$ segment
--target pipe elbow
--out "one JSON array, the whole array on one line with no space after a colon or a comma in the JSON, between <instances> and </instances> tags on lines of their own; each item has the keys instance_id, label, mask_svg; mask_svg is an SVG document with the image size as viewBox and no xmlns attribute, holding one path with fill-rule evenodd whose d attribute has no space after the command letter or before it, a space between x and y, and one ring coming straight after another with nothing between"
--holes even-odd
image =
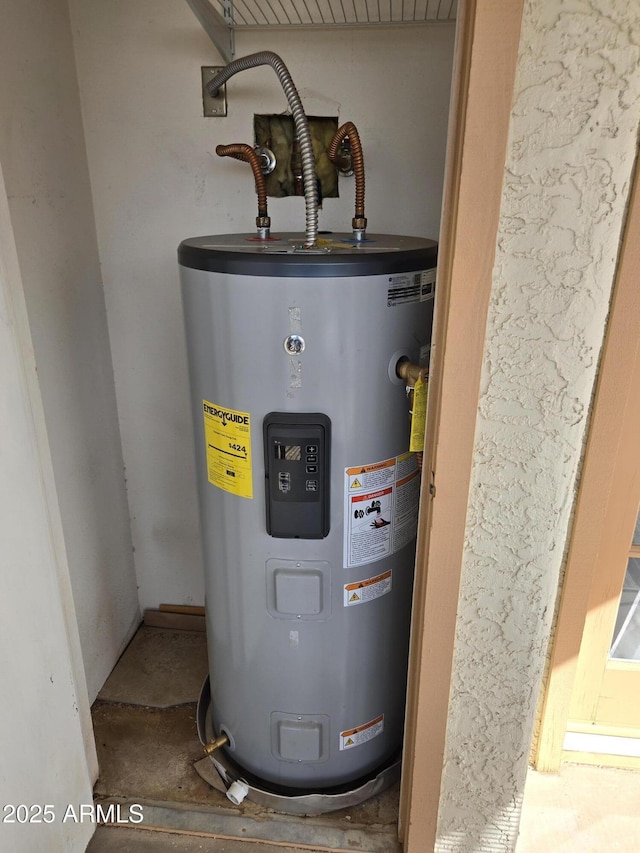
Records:
<instances>
[{"instance_id":1,"label":"pipe elbow","mask_svg":"<svg viewBox=\"0 0 640 853\"><path fill-rule=\"evenodd\" d=\"M258 199L258 218L263 220L268 219L266 182L261 167L259 158L254 149L249 145L245 143L235 143L227 145L217 145L215 150L217 155L221 157L227 156L248 163L252 170L255 182L255 186ZM260 223L258 227L264 227L264 223Z\"/></svg>"}]
</instances>

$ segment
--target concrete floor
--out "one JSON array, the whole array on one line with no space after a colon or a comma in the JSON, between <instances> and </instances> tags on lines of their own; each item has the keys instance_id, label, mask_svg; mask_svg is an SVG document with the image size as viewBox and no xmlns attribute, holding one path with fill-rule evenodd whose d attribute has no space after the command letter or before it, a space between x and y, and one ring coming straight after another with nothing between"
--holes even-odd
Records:
<instances>
[{"instance_id":1,"label":"concrete floor","mask_svg":"<svg viewBox=\"0 0 640 853\"><path fill-rule=\"evenodd\" d=\"M197 836L174 833L102 826L97 829L96 834L87 849L87 853L198 853L202 851L209 853L248 853L252 851L258 853L322 853L323 849L309 846L303 847L277 846L267 843Z\"/></svg>"},{"instance_id":2,"label":"concrete floor","mask_svg":"<svg viewBox=\"0 0 640 853\"><path fill-rule=\"evenodd\" d=\"M565 764L558 775L541 774L530 770L527 778L520 830L516 853L611 853L635 853L640 850L640 772L635 771L584 765Z\"/></svg>"},{"instance_id":3,"label":"concrete floor","mask_svg":"<svg viewBox=\"0 0 640 853\"><path fill-rule=\"evenodd\" d=\"M196 731L196 701L208 670L205 633L141 627L97 697L92 713L101 776L94 789L95 800L108 809L109 804L119 804L124 812L131 803L142 804L144 815L142 826L101 826L87 849L92 853L115 850L187 851L205 849L225 853L244 853L249 846L261 853L299 853L320 850L378 853L402 853L397 838L399 783L359 806L313 817L284 816L247 800L234 807L222 792L212 787L197 772L204 755ZM206 770L210 773L210 761L205 759ZM161 830L152 833L144 825Z\"/></svg>"},{"instance_id":4,"label":"concrete floor","mask_svg":"<svg viewBox=\"0 0 640 853\"><path fill-rule=\"evenodd\" d=\"M101 774L95 789L96 802L122 806L123 826L98 826L87 853L158 853L208 851L215 853L352 853L402 853L396 837L398 798L398 785L357 807L311 818L286 817L248 801L236 808L196 772L203 755L195 727L196 700L207 671L205 634L142 627L93 704L93 717ZM528 774L517 853L633 853L640 850L640 772L566 764L559 775ZM145 820L139 826L126 825L128 805L141 803Z\"/></svg>"}]
</instances>

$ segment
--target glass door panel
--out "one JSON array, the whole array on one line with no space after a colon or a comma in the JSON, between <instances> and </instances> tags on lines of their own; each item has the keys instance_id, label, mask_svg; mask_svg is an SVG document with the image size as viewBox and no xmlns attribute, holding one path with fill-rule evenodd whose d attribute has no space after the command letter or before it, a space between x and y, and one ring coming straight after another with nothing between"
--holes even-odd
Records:
<instances>
[{"instance_id":1,"label":"glass door panel","mask_svg":"<svg viewBox=\"0 0 640 853\"><path fill-rule=\"evenodd\" d=\"M609 650L599 689L593 723L635 732L635 737L640 736L640 548L637 543L640 538L640 516L634 513L635 524L629 546L622 541L619 562L620 570L618 584L622 578L622 568L625 568L624 579L619 593L604 610L612 612L609 626L613 625ZM616 573L611 563L611 575L615 577Z\"/></svg>"},{"instance_id":2,"label":"glass door panel","mask_svg":"<svg viewBox=\"0 0 640 853\"><path fill-rule=\"evenodd\" d=\"M609 655L610 660L640 662L640 511L637 516L624 579Z\"/></svg>"},{"instance_id":3,"label":"glass door panel","mask_svg":"<svg viewBox=\"0 0 640 853\"><path fill-rule=\"evenodd\" d=\"M614 630L613 641L610 651L610 659L640 662L640 558L632 557L628 561L624 583Z\"/></svg>"}]
</instances>

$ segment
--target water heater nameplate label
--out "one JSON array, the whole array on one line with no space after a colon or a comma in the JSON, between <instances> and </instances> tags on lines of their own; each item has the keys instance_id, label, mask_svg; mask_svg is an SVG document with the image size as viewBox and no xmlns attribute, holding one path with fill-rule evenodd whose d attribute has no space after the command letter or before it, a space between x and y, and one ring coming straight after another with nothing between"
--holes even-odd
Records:
<instances>
[{"instance_id":1,"label":"water heater nameplate label","mask_svg":"<svg viewBox=\"0 0 640 853\"><path fill-rule=\"evenodd\" d=\"M236 495L247 498L253 498L252 483L250 417L249 413L234 410L203 400L204 429L208 478L209 482L221 489Z\"/></svg>"},{"instance_id":2,"label":"water heater nameplate label","mask_svg":"<svg viewBox=\"0 0 640 853\"><path fill-rule=\"evenodd\" d=\"M407 453L380 462L345 468L345 511L343 564L345 569L370 563L395 553L411 541L416 536L420 478L414 453Z\"/></svg>"},{"instance_id":3,"label":"water heater nameplate label","mask_svg":"<svg viewBox=\"0 0 640 853\"><path fill-rule=\"evenodd\" d=\"M388 277L389 285L387 295L387 306L392 307L399 304L414 302L421 302L434 298L436 274L436 267L428 270L398 274Z\"/></svg>"},{"instance_id":4,"label":"water heater nameplate label","mask_svg":"<svg viewBox=\"0 0 640 853\"><path fill-rule=\"evenodd\" d=\"M382 733L384 729L384 715L380 715L379 717L353 729L342 732L340 732L340 751L355 747L365 743Z\"/></svg>"},{"instance_id":5,"label":"water heater nameplate label","mask_svg":"<svg viewBox=\"0 0 640 853\"><path fill-rule=\"evenodd\" d=\"M376 576L349 584L344 585L344 607L350 607L374 600L390 592L392 588L392 571L390 570Z\"/></svg>"}]
</instances>

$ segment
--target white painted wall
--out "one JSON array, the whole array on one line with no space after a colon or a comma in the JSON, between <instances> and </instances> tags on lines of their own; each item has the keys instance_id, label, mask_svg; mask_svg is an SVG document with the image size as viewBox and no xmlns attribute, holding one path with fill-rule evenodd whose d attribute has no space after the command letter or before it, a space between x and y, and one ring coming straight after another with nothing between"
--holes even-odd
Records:
<instances>
[{"instance_id":1,"label":"white painted wall","mask_svg":"<svg viewBox=\"0 0 640 853\"><path fill-rule=\"evenodd\" d=\"M0 159L4 172L37 361L90 696L94 698L138 622L139 616L111 359L71 35L66 0L3 0L0 33Z\"/></svg>"},{"instance_id":2,"label":"white painted wall","mask_svg":"<svg viewBox=\"0 0 640 853\"><path fill-rule=\"evenodd\" d=\"M223 119L202 118L200 65L223 64L186 3L181 0L70 0L83 111L113 355L141 605L156 606L159 602L202 603L203 594L188 383L176 256L179 240L199 234L253 230L256 212L253 180L247 165L215 157L216 143L253 142L253 113L286 111L288 105L272 68L253 69L236 76L228 83L229 115ZM407 29L272 31L238 33L236 45L238 57L264 48L279 52L287 64L309 113L354 120L362 137L367 171L367 213L370 230L437 237L454 32L453 24ZM341 182L342 198L325 200L319 227L348 230L353 212L353 182ZM269 200L274 229L304 229L303 199Z\"/></svg>"},{"instance_id":3,"label":"white painted wall","mask_svg":"<svg viewBox=\"0 0 640 853\"><path fill-rule=\"evenodd\" d=\"M0 802L3 820L0 830L0 849L17 853L48 853L52 851L83 851L93 831L92 825L62 821L67 804L92 803L92 784L97 767L81 653L35 363L2 173L0 168L0 512L0 572L3 580L0 601L0 676L3 692L0 713ZM6 806L23 804L50 805L47 823L8 823L3 819L16 817Z\"/></svg>"},{"instance_id":4,"label":"white painted wall","mask_svg":"<svg viewBox=\"0 0 640 853\"><path fill-rule=\"evenodd\" d=\"M604 332L640 126L640 5L624 0L526 0L488 325L467 526L438 836L437 851L511 851L515 843L535 710L569 526L591 399Z\"/></svg>"}]
</instances>

